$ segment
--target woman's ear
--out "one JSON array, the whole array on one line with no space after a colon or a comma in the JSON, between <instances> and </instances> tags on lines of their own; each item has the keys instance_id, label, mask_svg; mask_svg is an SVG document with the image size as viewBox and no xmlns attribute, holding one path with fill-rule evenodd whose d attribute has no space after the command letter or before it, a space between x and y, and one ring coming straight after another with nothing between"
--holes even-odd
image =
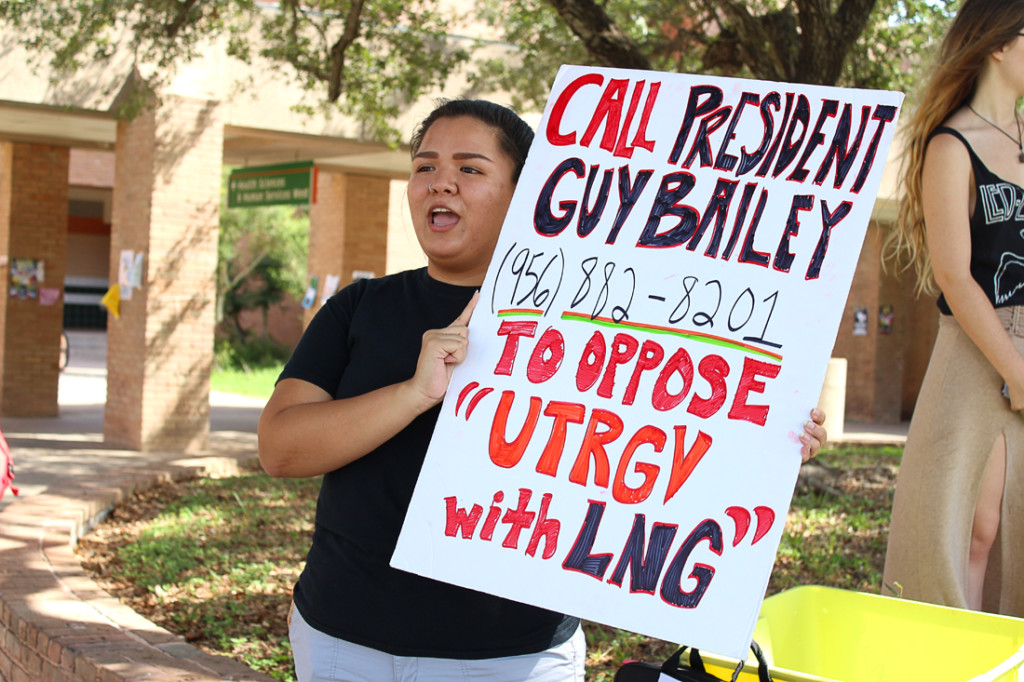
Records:
<instances>
[{"instance_id":1,"label":"woman's ear","mask_svg":"<svg viewBox=\"0 0 1024 682\"><path fill-rule=\"evenodd\" d=\"M999 62L1003 61L1006 54L1011 48L1016 40L1020 40L1020 37L1016 37L993 52L989 55L992 60Z\"/></svg>"}]
</instances>

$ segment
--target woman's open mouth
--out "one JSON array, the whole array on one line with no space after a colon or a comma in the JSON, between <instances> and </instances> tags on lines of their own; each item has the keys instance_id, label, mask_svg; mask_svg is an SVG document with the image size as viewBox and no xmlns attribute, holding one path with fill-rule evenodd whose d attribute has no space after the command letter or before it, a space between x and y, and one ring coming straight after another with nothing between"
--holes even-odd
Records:
<instances>
[{"instance_id":1,"label":"woman's open mouth","mask_svg":"<svg viewBox=\"0 0 1024 682\"><path fill-rule=\"evenodd\" d=\"M445 208L436 208L431 210L430 215L430 226L437 228L446 228L450 227L459 221L460 216L449 209Z\"/></svg>"}]
</instances>

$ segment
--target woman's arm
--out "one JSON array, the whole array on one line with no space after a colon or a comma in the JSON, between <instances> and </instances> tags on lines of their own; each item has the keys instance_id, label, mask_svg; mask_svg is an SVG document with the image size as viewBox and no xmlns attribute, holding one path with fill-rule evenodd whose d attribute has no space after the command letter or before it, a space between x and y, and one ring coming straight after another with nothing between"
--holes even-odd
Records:
<instances>
[{"instance_id":1,"label":"woman's arm","mask_svg":"<svg viewBox=\"0 0 1024 682\"><path fill-rule=\"evenodd\" d=\"M448 328L427 331L424 335L415 373L410 379L350 398L336 399L317 385L298 379L285 379L279 382L261 415L258 426L258 445L261 465L270 475L278 477L309 477L333 471L367 454L402 430L418 416L441 401L446 391L455 366L464 360L468 343L468 322L479 296L475 294L467 307Z\"/></svg>"},{"instance_id":2,"label":"woman's arm","mask_svg":"<svg viewBox=\"0 0 1024 682\"><path fill-rule=\"evenodd\" d=\"M969 222L972 184L970 158L964 145L950 135L938 135L929 143L924 164L922 197L926 230L926 238L936 281L957 321L1009 386L1011 408L1019 411L1024 409L1024 360L996 315L995 308L970 273L971 249Z\"/></svg>"}]
</instances>

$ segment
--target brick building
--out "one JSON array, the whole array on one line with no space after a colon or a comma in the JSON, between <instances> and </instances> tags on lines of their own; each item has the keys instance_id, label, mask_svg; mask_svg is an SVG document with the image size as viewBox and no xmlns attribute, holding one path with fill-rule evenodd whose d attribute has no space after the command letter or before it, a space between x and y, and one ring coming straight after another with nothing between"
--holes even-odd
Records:
<instances>
[{"instance_id":1,"label":"brick building","mask_svg":"<svg viewBox=\"0 0 1024 682\"><path fill-rule=\"evenodd\" d=\"M408 170L408 152L362 140L357 123L343 117L303 117L289 109L303 94L267 76L247 98L226 95L249 67L228 61L221 46L211 45L205 57L182 70L161 94L158 104L130 120L118 120L114 113L118 99L133 86L133 71L127 57L82 74L80 82L53 82L30 69L28 56L13 48L0 81L0 277L4 283L0 304L0 412L12 416L55 416L58 412L58 348L62 326L105 326L97 300L120 275L122 253L130 253L141 267L138 283L120 302L120 317L107 321L107 393L103 439L109 444L140 450L175 449L189 451L204 447L209 430L209 377L212 364L217 233L223 166L256 166L308 158L316 164L319 201L311 207L310 275L334 274L348 282L355 271L378 274L422 263L398 206ZM410 108L406 129L431 104Z\"/></svg>"},{"instance_id":2,"label":"brick building","mask_svg":"<svg viewBox=\"0 0 1024 682\"><path fill-rule=\"evenodd\" d=\"M104 437L109 444L141 450L172 449L192 450L203 446L209 431L209 377L212 363L217 232L222 166L249 166L307 160L316 164L316 201L311 206L309 273L323 283L329 273L350 282L356 272L383 274L422 264L410 224L402 211L408 152L365 140L357 123L342 116L300 116L290 109L305 96L256 64L250 67L228 60L222 46L212 45L203 58L184 68L162 93L158 105L127 121L113 115L119 94L133 84L132 68L126 57L83 74L82 82L55 84L28 69L26 56L13 49L5 62L12 67L0 76L0 303L0 412L13 416L57 415L58 349L61 326L98 324L96 298L119 277L121 253L141 254L141 277L130 298L121 300L119 319L108 324L108 389ZM832 355L846 360L845 382L840 385L847 420L893 422L909 417L935 333L935 302L913 298L911 282L880 271L878 238L880 227L893 219L895 203L890 163ZM12 271L29 263L37 278L35 296L11 295ZM410 106L395 127L407 133L432 104L428 99ZM259 81L243 94L233 94L233 84L250 76ZM455 83L444 94L455 97L469 90Z\"/></svg>"}]
</instances>

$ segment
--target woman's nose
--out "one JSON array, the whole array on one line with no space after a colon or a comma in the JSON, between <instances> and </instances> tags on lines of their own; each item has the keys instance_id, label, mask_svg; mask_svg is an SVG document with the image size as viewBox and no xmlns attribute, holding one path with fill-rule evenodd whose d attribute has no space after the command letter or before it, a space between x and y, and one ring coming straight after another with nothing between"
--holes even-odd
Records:
<instances>
[{"instance_id":1,"label":"woman's nose","mask_svg":"<svg viewBox=\"0 0 1024 682\"><path fill-rule=\"evenodd\" d=\"M429 190L433 193L437 193L450 194L457 193L458 187L453 174L445 171L437 172L436 177L429 186Z\"/></svg>"}]
</instances>

